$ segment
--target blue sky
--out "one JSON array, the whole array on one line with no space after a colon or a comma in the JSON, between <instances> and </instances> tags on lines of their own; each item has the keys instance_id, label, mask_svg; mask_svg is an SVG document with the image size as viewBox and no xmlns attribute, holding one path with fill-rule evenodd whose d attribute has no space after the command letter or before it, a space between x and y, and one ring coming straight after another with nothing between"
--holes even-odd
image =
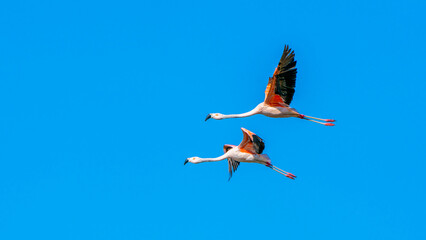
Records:
<instances>
[{"instance_id":1,"label":"blue sky","mask_svg":"<svg viewBox=\"0 0 426 240\"><path fill-rule=\"evenodd\" d=\"M0 239L347 239L423 239L426 209L425 152L425 108L426 4L422 1L258 1L15 1L0 4ZM266 84L280 58L284 44L288 44L295 50L298 69L296 93L291 105L306 115L338 119L337 127L325 127L298 119L273 119L259 116L243 119L203 122L209 112L238 113L248 111L263 100ZM237 144L242 140L241 126L256 133L266 141L266 152L275 165L298 176L297 180L292 181L260 165L243 163L229 183L226 162L182 166L186 157L215 157L222 154L222 144Z\"/></svg>"}]
</instances>

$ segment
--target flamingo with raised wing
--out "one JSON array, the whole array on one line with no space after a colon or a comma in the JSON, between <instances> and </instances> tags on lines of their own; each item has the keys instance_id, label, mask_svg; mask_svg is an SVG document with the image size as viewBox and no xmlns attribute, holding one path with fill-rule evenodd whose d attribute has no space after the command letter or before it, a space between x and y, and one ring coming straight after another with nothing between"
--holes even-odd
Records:
<instances>
[{"instance_id":1,"label":"flamingo with raised wing","mask_svg":"<svg viewBox=\"0 0 426 240\"><path fill-rule=\"evenodd\" d=\"M295 179L296 176L277 167L272 164L270 159L267 154L262 154L265 147L263 139L247 129L241 128L244 136L242 142L238 146L225 144L223 148L225 153L225 154L216 158L207 158L193 157L185 159L184 165L189 162L196 164L204 162L212 162L221 161L227 159L228 163L229 179L231 179L232 175L237 169L240 163L241 162L254 163L258 163L262 164L291 179Z\"/></svg>"},{"instance_id":2,"label":"flamingo with raised wing","mask_svg":"<svg viewBox=\"0 0 426 240\"><path fill-rule=\"evenodd\" d=\"M258 105L252 110L248 112L240 114L232 114L226 115L219 113L214 113L208 114L205 120L212 118L218 120L230 118L239 118L248 117L256 114L260 114L274 118L282 118L295 117L318 123L327 126L334 126L332 122L336 121L332 119L325 119L308 116L301 114L289 106L293 98L295 91L295 84L297 71L294 51L293 51L286 45L284 49L283 54L277 67L275 70L272 78L270 78L266 88L264 101Z\"/></svg>"}]
</instances>

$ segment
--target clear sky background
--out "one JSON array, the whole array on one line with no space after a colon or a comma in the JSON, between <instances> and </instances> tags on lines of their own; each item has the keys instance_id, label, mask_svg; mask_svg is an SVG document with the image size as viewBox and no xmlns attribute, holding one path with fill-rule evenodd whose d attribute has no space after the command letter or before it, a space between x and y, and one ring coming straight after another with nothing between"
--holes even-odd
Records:
<instances>
[{"instance_id":1,"label":"clear sky background","mask_svg":"<svg viewBox=\"0 0 426 240\"><path fill-rule=\"evenodd\" d=\"M0 9L0 239L286 239L425 239L426 191L425 171L426 39L426 4L422 1L157 1L11 1L2 3ZM285 43L295 50L298 70L296 92L292 106L306 115L337 119L337 127L327 127L298 119L273 119L262 116L248 118L203 122L209 112L238 113L249 111L263 100L266 84L278 62ZM186 157L215 157L221 155L223 144L239 144L242 138L241 126L256 133L266 141L266 152L275 165L299 176L293 181L259 164L242 164L229 183L226 161L182 166Z\"/></svg>"}]
</instances>

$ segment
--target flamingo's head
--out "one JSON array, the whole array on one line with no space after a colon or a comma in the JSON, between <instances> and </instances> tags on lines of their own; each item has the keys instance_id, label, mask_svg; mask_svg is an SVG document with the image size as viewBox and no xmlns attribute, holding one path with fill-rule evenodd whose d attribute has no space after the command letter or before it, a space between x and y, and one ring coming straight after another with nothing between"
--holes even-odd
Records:
<instances>
[{"instance_id":1,"label":"flamingo's head","mask_svg":"<svg viewBox=\"0 0 426 240\"><path fill-rule=\"evenodd\" d=\"M206 121L211 118L218 120L220 120L224 118L224 115L220 113L210 113L212 114L208 114L205 120Z\"/></svg>"},{"instance_id":2,"label":"flamingo's head","mask_svg":"<svg viewBox=\"0 0 426 240\"><path fill-rule=\"evenodd\" d=\"M196 164L201 162L201 159L198 157L190 157L192 158L187 158L184 163L184 165L189 162Z\"/></svg>"}]
</instances>

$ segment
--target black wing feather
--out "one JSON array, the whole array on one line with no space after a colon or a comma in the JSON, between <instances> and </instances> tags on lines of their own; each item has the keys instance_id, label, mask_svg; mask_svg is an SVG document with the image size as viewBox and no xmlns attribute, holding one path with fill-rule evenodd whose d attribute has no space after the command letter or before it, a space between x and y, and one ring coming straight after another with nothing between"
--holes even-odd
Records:
<instances>
[{"instance_id":1,"label":"black wing feather","mask_svg":"<svg viewBox=\"0 0 426 240\"><path fill-rule=\"evenodd\" d=\"M295 56L294 51L290 49L287 44L284 49L283 54L278 65L278 74L274 77L276 77L276 84L275 93L280 95L283 99L286 104L290 105L293 98L295 91L296 75L297 73L296 62L293 57Z\"/></svg>"},{"instance_id":2,"label":"black wing feather","mask_svg":"<svg viewBox=\"0 0 426 240\"><path fill-rule=\"evenodd\" d=\"M265 147L265 143L264 145L263 139L256 135L253 135L253 145L254 149L257 154L262 154L263 151Z\"/></svg>"},{"instance_id":3,"label":"black wing feather","mask_svg":"<svg viewBox=\"0 0 426 240\"><path fill-rule=\"evenodd\" d=\"M228 158L228 165L229 177L228 181L232 178L233 172L235 172L237 169L240 163L240 162L233 160L230 158Z\"/></svg>"},{"instance_id":4,"label":"black wing feather","mask_svg":"<svg viewBox=\"0 0 426 240\"><path fill-rule=\"evenodd\" d=\"M231 159L233 158L227 158L228 162L228 166L229 176L228 182L230 180L233 174L237 169L240 163L240 162L233 160ZM224 147L224 151L227 152L231 149L232 149L232 146L226 145Z\"/></svg>"}]
</instances>

